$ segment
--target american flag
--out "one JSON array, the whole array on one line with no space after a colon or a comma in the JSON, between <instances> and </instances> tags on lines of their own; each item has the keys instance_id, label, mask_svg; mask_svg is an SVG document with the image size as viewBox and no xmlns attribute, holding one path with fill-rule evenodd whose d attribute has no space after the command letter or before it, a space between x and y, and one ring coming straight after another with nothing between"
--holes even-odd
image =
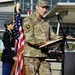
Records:
<instances>
[{"instance_id":1,"label":"american flag","mask_svg":"<svg viewBox=\"0 0 75 75\"><path fill-rule=\"evenodd\" d=\"M15 45L17 54L19 53L18 57L19 57L18 61L16 65L15 71L15 75L23 75L22 72L23 74L24 66L23 59L24 45L24 38L22 26L22 22L20 17L20 13L17 12L16 7L14 9L14 28L13 32L15 39L15 43L16 47Z\"/></svg>"}]
</instances>

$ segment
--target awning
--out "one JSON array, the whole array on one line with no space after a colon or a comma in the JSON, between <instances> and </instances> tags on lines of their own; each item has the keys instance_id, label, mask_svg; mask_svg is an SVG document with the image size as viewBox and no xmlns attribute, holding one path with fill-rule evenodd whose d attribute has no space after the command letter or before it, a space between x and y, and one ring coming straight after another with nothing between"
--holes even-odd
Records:
<instances>
[{"instance_id":1,"label":"awning","mask_svg":"<svg viewBox=\"0 0 75 75\"><path fill-rule=\"evenodd\" d=\"M65 3L61 2L63 3L57 3L57 5L44 16L45 18L51 22L55 22L54 23L58 22L56 14L56 12L60 12L58 13L60 14L62 18L64 23L75 24L75 3L68 3L70 2Z\"/></svg>"}]
</instances>

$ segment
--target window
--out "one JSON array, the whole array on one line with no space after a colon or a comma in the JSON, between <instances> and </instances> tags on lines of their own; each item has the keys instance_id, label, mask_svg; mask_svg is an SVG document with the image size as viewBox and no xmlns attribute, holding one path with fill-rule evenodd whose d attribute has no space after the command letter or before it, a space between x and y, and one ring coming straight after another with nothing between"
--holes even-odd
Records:
<instances>
[{"instance_id":1,"label":"window","mask_svg":"<svg viewBox=\"0 0 75 75\"><path fill-rule=\"evenodd\" d=\"M0 12L0 29L5 29L3 28L5 20L8 19L12 18L13 17L13 13L7 12Z\"/></svg>"},{"instance_id":2,"label":"window","mask_svg":"<svg viewBox=\"0 0 75 75\"><path fill-rule=\"evenodd\" d=\"M0 50L3 50L3 46L2 37L0 35Z\"/></svg>"},{"instance_id":3,"label":"window","mask_svg":"<svg viewBox=\"0 0 75 75\"><path fill-rule=\"evenodd\" d=\"M2 36L4 28L4 23L6 19L9 19L13 17L13 13L9 12L0 12L0 36Z\"/></svg>"},{"instance_id":4,"label":"window","mask_svg":"<svg viewBox=\"0 0 75 75\"><path fill-rule=\"evenodd\" d=\"M69 35L73 36L74 38L75 36L75 25L63 25L63 28L66 36ZM57 25L52 25L52 27L55 33L56 33L57 29ZM62 28L61 26L59 30L59 35L63 35Z\"/></svg>"}]
</instances>

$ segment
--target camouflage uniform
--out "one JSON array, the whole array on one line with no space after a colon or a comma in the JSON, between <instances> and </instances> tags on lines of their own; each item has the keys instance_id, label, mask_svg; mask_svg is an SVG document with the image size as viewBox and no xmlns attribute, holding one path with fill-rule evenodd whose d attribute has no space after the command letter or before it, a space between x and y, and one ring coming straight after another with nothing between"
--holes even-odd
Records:
<instances>
[{"instance_id":1,"label":"camouflage uniform","mask_svg":"<svg viewBox=\"0 0 75 75\"><path fill-rule=\"evenodd\" d=\"M25 18L23 21L23 27L25 38L25 43L26 41L25 46L24 57L24 61L26 70L26 75L51 75L50 68L50 63L46 62L45 59L47 56L47 50L43 48L44 49L40 49L39 46L45 43L49 40L54 39L58 39L59 38L53 31L51 27L48 22L46 22L43 18L39 18L37 14L35 12L34 14L30 16Z\"/></svg>"}]
</instances>

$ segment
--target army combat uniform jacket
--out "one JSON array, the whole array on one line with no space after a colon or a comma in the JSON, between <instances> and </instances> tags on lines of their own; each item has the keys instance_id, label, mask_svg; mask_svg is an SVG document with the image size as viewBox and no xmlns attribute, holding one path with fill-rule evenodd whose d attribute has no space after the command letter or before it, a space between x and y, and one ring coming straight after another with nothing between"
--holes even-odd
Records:
<instances>
[{"instance_id":1,"label":"army combat uniform jacket","mask_svg":"<svg viewBox=\"0 0 75 75\"><path fill-rule=\"evenodd\" d=\"M35 12L34 14L28 17L23 20L23 27L25 38L25 43L26 41L25 48L24 56L38 57L46 57L46 53L45 52L47 51L43 52L42 51L39 47L41 45L45 43L50 40L58 39L60 37L58 36L53 32L52 27L48 24L50 23L46 22L42 17L42 19L38 17L38 14L37 16Z\"/></svg>"}]
</instances>

